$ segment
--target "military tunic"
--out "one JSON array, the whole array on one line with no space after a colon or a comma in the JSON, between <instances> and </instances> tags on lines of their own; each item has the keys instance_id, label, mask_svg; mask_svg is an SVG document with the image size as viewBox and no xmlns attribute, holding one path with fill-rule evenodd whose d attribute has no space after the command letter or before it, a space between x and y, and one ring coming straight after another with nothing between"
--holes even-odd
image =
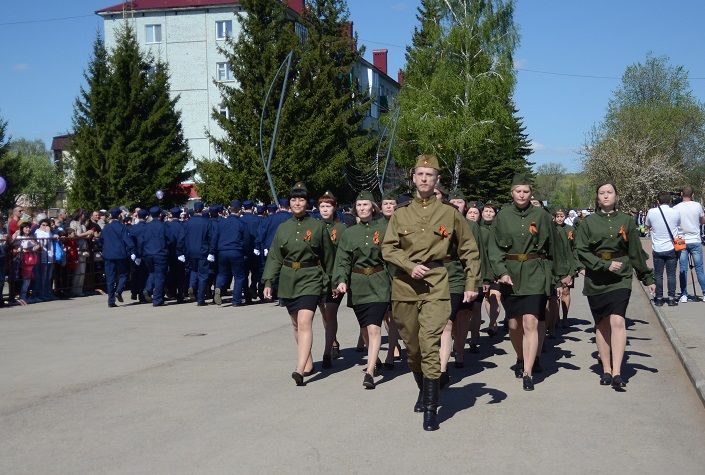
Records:
<instances>
[{"instance_id":1,"label":"military tunic","mask_svg":"<svg viewBox=\"0 0 705 475\"><path fill-rule=\"evenodd\" d=\"M565 249L567 254L571 260L571 275L574 275L584 267L578 258L575 246L576 231L573 227L564 223L563 225L556 225L557 235Z\"/></svg>"},{"instance_id":2,"label":"military tunic","mask_svg":"<svg viewBox=\"0 0 705 475\"><path fill-rule=\"evenodd\" d=\"M291 299L306 295L321 295L329 286L334 263L334 247L324 223L305 214L301 217L293 217L280 225L277 230L268 255L262 279L264 286L270 288L279 278L278 293L279 298Z\"/></svg>"},{"instance_id":3,"label":"military tunic","mask_svg":"<svg viewBox=\"0 0 705 475\"><path fill-rule=\"evenodd\" d=\"M646 262L648 258L641 245L639 231L633 219L627 214L617 211L606 213L600 210L590 215L582 221L577 231L575 246L578 257L585 268L585 281L582 294L589 296L602 294L620 289L631 289L632 283L632 273L636 272L637 278L645 285L650 285L654 283L654 274L652 269L648 268ZM613 272L608 270L612 261L618 261L624 264L619 271ZM611 255L612 253L624 255Z\"/></svg>"},{"instance_id":4,"label":"military tunic","mask_svg":"<svg viewBox=\"0 0 705 475\"><path fill-rule=\"evenodd\" d=\"M325 227L329 234L331 243L333 244L333 262L335 262L336 253L342 234L346 231L347 227L345 224L337 220L320 220L324 223ZM334 282L331 288L325 288L324 293L328 302L340 303L342 299L342 295L334 299L331 294L332 288L336 288Z\"/></svg>"},{"instance_id":5,"label":"military tunic","mask_svg":"<svg viewBox=\"0 0 705 475\"><path fill-rule=\"evenodd\" d=\"M556 237L555 227L549 214L541 208L530 205L522 209L513 204L503 208L494 219L492 234L494 238L489 240L488 253L494 279L497 280L504 275L509 275L514 283L507 295L525 296L532 295L550 295L555 287L556 279L569 275L571 266L561 251L562 247L555 245ZM507 259L507 255L519 256L517 260ZM531 254L539 255L540 258L524 258Z\"/></svg>"},{"instance_id":6,"label":"military tunic","mask_svg":"<svg viewBox=\"0 0 705 475\"><path fill-rule=\"evenodd\" d=\"M442 203L432 196L427 199L416 198L397 209L390 219L383 242L382 251L385 260L397 267L392 283L393 317L407 348L407 358L410 369L415 373L423 373L423 377L432 380L438 380L441 374L439 352L440 338L451 312L448 272L443 264L450 252L452 243L456 245L458 257L463 268L463 291L476 291L480 281L480 255L477 243L466 220L452 206ZM410 274L418 263L430 268L422 279L413 279Z\"/></svg>"},{"instance_id":7,"label":"military tunic","mask_svg":"<svg viewBox=\"0 0 705 475\"><path fill-rule=\"evenodd\" d=\"M389 277L387 273L381 251L381 245L386 225L377 221L361 222L345 230L339 238L338 243L332 282L334 288L341 283L345 283L348 287L352 305L380 302L389 302L391 294ZM352 272L354 268L366 273Z\"/></svg>"}]
</instances>

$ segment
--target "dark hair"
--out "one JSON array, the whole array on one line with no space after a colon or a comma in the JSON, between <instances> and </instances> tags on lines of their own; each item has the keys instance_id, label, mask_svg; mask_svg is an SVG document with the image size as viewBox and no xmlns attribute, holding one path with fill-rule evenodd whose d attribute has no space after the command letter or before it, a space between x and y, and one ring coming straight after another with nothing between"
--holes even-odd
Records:
<instances>
[{"instance_id":1,"label":"dark hair","mask_svg":"<svg viewBox=\"0 0 705 475\"><path fill-rule=\"evenodd\" d=\"M306 190L302 189L294 189L290 194L289 199L296 198L301 198L308 199L308 194ZM308 207L308 202L307 205Z\"/></svg>"},{"instance_id":2,"label":"dark hair","mask_svg":"<svg viewBox=\"0 0 705 475\"><path fill-rule=\"evenodd\" d=\"M40 220L38 224L40 225L44 224L48 224L46 225L51 226L51 223L49 219L45 218L41 220Z\"/></svg>"},{"instance_id":3,"label":"dark hair","mask_svg":"<svg viewBox=\"0 0 705 475\"><path fill-rule=\"evenodd\" d=\"M20 231L21 234L23 232L21 231L25 228L30 228L30 231L32 226L31 223L27 221L24 221L19 224L18 228Z\"/></svg>"},{"instance_id":4,"label":"dark hair","mask_svg":"<svg viewBox=\"0 0 705 475\"><path fill-rule=\"evenodd\" d=\"M608 181L604 181L598 184L595 189L595 210L600 209L599 202L597 198L598 193L600 188L606 185L608 185L612 186L617 196L619 195L617 188L613 181L609 180ZM615 201L614 210L616 211L618 208L618 201Z\"/></svg>"},{"instance_id":5,"label":"dark hair","mask_svg":"<svg viewBox=\"0 0 705 475\"><path fill-rule=\"evenodd\" d=\"M682 189L682 195L683 197L692 198L693 196L694 191L692 186L688 185Z\"/></svg>"},{"instance_id":6,"label":"dark hair","mask_svg":"<svg viewBox=\"0 0 705 475\"><path fill-rule=\"evenodd\" d=\"M71 217L71 221L79 221L81 220L81 216L85 215L85 210L82 208L78 208L75 212Z\"/></svg>"},{"instance_id":7,"label":"dark hair","mask_svg":"<svg viewBox=\"0 0 705 475\"><path fill-rule=\"evenodd\" d=\"M670 205L672 201L671 194L668 192L660 192L657 197L659 206L660 205L664 204L668 204Z\"/></svg>"}]
</instances>

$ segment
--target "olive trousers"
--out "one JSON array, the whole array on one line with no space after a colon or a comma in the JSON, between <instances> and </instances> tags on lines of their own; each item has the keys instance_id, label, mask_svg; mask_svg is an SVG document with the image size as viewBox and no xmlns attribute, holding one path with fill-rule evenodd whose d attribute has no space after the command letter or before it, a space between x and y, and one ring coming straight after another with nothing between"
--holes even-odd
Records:
<instances>
[{"instance_id":1,"label":"olive trousers","mask_svg":"<svg viewBox=\"0 0 705 475\"><path fill-rule=\"evenodd\" d=\"M440 357L439 353L441 336L451 312L451 305L449 300L435 300L431 301L392 301L392 310L393 318L406 347L408 365L412 372L423 373L423 376L429 379L439 379L441 375Z\"/></svg>"}]
</instances>

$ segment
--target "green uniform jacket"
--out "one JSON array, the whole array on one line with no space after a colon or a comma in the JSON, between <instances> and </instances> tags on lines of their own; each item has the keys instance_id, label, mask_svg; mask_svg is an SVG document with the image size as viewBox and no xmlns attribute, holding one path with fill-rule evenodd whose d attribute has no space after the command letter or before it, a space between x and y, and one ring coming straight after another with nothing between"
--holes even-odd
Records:
<instances>
[{"instance_id":1,"label":"green uniform jacket","mask_svg":"<svg viewBox=\"0 0 705 475\"><path fill-rule=\"evenodd\" d=\"M280 225L277 230L267 257L262 279L265 287L272 287L273 283L279 279L278 294L279 298L294 298L305 295L322 295L329 287L334 261L334 247L331 241L330 236L323 222L306 215L300 218L293 217ZM320 265L296 270L284 263L299 262L306 263L320 261Z\"/></svg>"},{"instance_id":2,"label":"green uniform jacket","mask_svg":"<svg viewBox=\"0 0 705 475\"><path fill-rule=\"evenodd\" d=\"M347 284L352 305L380 302L390 302L390 282L381 252L381 244L387 223L380 223L380 219L366 223L362 222L347 229L340 238L336 254L332 283L334 288L341 283ZM385 267L382 271L368 275L351 272L353 268L373 268L380 266Z\"/></svg>"},{"instance_id":3,"label":"green uniform jacket","mask_svg":"<svg viewBox=\"0 0 705 475\"><path fill-rule=\"evenodd\" d=\"M446 300L450 298L450 293L447 270L443 265L430 269L423 279L413 279L410 275L416 265L442 262L449 254L452 242L456 244L458 256L464 269L465 280L464 290L476 291L480 278L480 257L478 245L470 230L466 219L453 207L437 200L434 195L425 200L415 198L406 204L397 208L390 220L383 242L382 251L384 259L397 267L392 283L392 301Z\"/></svg>"},{"instance_id":4,"label":"green uniform jacket","mask_svg":"<svg viewBox=\"0 0 705 475\"><path fill-rule=\"evenodd\" d=\"M590 215L578 226L575 246L577 254L585 269L585 281L583 289L583 295L597 295L623 288L631 289L632 282L632 272L635 271L639 280L645 285L650 285L654 283L654 277L653 270L647 267L646 262L648 257L642 248L639 231L633 219L627 214L617 211L606 213L600 210ZM600 251L623 252L624 256L608 260L604 260L595 253ZM623 267L616 273L608 270L612 260L623 262Z\"/></svg>"},{"instance_id":5,"label":"green uniform jacket","mask_svg":"<svg viewBox=\"0 0 705 475\"><path fill-rule=\"evenodd\" d=\"M337 249L339 241L343 233L346 231L347 227L344 223L336 220L332 221L329 221L321 219L324 224L326 229L330 235L330 239L333 245L334 250L333 253L332 262L334 262ZM331 293L332 289L328 284L323 293L327 295Z\"/></svg>"},{"instance_id":6,"label":"green uniform jacket","mask_svg":"<svg viewBox=\"0 0 705 475\"><path fill-rule=\"evenodd\" d=\"M557 235L568 253L572 260L571 265L571 275L575 275L579 270L583 269L583 265L578 258L575 246L576 231L572 226L564 224L562 225L556 225Z\"/></svg>"},{"instance_id":7,"label":"green uniform jacket","mask_svg":"<svg viewBox=\"0 0 705 475\"><path fill-rule=\"evenodd\" d=\"M549 214L541 208L532 206L522 209L513 204L503 208L493 220L493 233L494 239L490 239L488 252L494 279L498 279L504 275L509 275L513 282L512 295L550 295L555 287L556 279L570 274L570 264L563 254L561 246L556 246L556 230ZM507 254L528 254L530 253L540 254L546 258L532 259L523 261L505 259Z\"/></svg>"},{"instance_id":8,"label":"green uniform jacket","mask_svg":"<svg viewBox=\"0 0 705 475\"><path fill-rule=\"evenodd\" d=\"M449 253L450 262L444 263L448 273L449 286L451 294L462 294L465 289L465 276L463 267L458 257L456 245L452 245L450 255ZM480 255L480 273L481 279L478 283L478 289L482 289L484 276L486 271L486 261L484 258L486 255L486 247L483 246L482 237L479 225L473 221L467 220L470 229L476 241Z\"/></svg>"},{"instance_id":9,"label":"green uniform jacket","mask_svg":"<svg viewBox=\"0 0 705 475\"><path fill-rule=\"evenodd\" d=\"M481 268L483 284L489 284L495 281L493 274L491 264L489 258L489 250L490 240L494 239L491 225L480 224L479 227L481 246L481 261L482 265Z\"/></svg>"}]
</instances>

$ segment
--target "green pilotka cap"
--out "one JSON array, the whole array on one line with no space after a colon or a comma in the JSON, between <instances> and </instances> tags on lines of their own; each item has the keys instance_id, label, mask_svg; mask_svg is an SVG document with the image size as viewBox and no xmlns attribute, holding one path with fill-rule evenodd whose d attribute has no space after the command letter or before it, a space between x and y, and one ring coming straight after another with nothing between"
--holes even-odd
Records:
<instances>
[{"instance_id":1,"label":"green pilotka cap","mask_svg":"<svg viewBox=\"0 0 705 475\"><path fill-rule=\"evenodd\" d=\"M363 190L358 195L356 199L356 201L360 201L367 200L373 202L374 202L374 197L371 191Z\"/></svg>"},{"instance_id":2,"label":"green pilotka cap","mask_svg":"<svg viewBox=\"0 0 705 475\"><path fill-rule=\"evenodd\" d=\"M392 200L396 201L397 197L397 193L393 190L388 190L384 192L382 199L385 200Z\"/></svg>"},{"instance_id":3,"label":"green pilotka cap","mask_svg":"<svg viewBox=\"0 0 705 475\"><path fill-rule=\"evenodd\" d=\"M527 174L521 173L519 174L515 174L512 180L512 184L511 185L512 187L525 185L532 186L532 183L529 176Z\"/></svg>"},{"instance_id":4,"label":"green pilotka cap","mask_svg":"<svg viewBox=\"0 0 705 475\"><path fill-rule=\"evenodd\" d=\"M432 168L438 171L440 171L439 163L437 157L433 155L428 154L418 155L415 167L421 167Z\"/></svg>"},{"instance_id":5,"label":"green pilotka cap","mask_svg":"<svg viewBox=\"0 0 705 475\"><path fill-rule=\"evenodd\" d=\"M551 210L551 213L554 215L559 212L563 213L563 214L567 215L568 213L565 207L561 205L554 205Z\"/></svg>"},{"instance_id":6,"label":"green pilotka cap","mask_svg":"<svg viewBox=\"0 0 705 475\"><path fill-rule=\"evenodd\" d=\"M467 201L466 197L460 189L455 189L449 193L449 198L450 200L455 199L460 199L464 201Z\"/></svg>"}]
</instances>

